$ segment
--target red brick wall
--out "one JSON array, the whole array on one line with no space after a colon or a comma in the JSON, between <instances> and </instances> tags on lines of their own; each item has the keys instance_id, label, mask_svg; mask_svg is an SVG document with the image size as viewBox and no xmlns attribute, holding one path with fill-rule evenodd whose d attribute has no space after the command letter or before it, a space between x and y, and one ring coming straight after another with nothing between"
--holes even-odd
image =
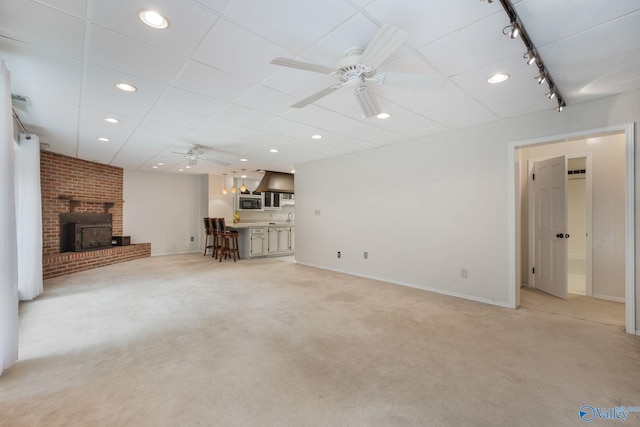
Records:
<instances>
[{"instance_id":1,"label":"red brick wall","mask_svg":"<svg viewBox=\"0 0 640 427\"><path fill-rule=\"evenodd\" d=\"M45 279L65 275L76 272L131 260L150 256L151 248L151 243L143 243L126 246L118 246L111 248L99 250L82 252L69 252L58 254L45 256L43 260L43 278Z\"/></svg>"},{"instance_id":2,"label":"red brick wall","mask_svg":"<svg viewBox=\"0 0 640 427\"><path fill-rule=\"evenodd\" d=\"M59 254L60 247L59 240L60 234L59 213L70 212L70 201L59 199L59 195L72 196L89 199L98 199L122 201L123 197L123 169L69 157L46 151L41 151L41 180L42 202L43 236L43 255ZM114 235L122 235L123 231L122 219L123 213L123 203L116 203L109 211L113 217L112 229ZM87 212L100 213L104 212L104 203L81 202L74 212Z\"/></svg>"},{"instance_id":3,"label":"red brick wall","mask_svg":"<svg viewBox=\"0 0 640 427\"><path fill-rule=\"evenodd\" d=\"M108 211L112 216L112 229L114 235L123 235L123 169L78 159L46 151L41 151L41 178L43 237L43 278L49 278L69 274L75 272L149 256L151 251L150 243L110 248L93 251L60 253L60 231L59 214L71 211L70 201L58 198L61 195L79 198L118 201ZM104 203L82 201L74 208L74 212L83 212L102 213L106 211Z\"/></svg>"}]
</instances>

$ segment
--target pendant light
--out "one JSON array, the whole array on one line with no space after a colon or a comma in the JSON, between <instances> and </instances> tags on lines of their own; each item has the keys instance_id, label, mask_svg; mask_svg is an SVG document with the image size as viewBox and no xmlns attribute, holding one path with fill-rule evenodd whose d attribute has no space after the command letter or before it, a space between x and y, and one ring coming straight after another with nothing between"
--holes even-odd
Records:
<instances>
[{"instance_id":1,"label":"pendant light","mask_svg":"<svg viewBox=\"0 0 640 427\"><path fill-rule=\"evenodd\" d=\"M240 186L240 191L241 193L245 193L247 190L247 186L246 188L245 181L246 175L245 173L246 169L242 169L243 173L242 175L243 181L241 188Z\"/></svg>"},{"instance_id":2,"label":"pendant light","mask_svg":"<svg viewBox=\"0 0 640 427\"><path fill-rule=\"evenodd\" d=\"M226 186L226 178L227 174L225 173L222 175L224 176L223 180L224 180L222 192L223 195L227 195L228 193Z\"/></svg>"},{"instance_id":3,"label":"pendant light","mask_svg":"<svg viewBox=\"0 0 640 427\"><path fill-rule=\"evenodd\" d=\"M235 171L232 171L232 182L231 193L235 194L237 190L235 184Z\"/></svg>"}]
</instances>

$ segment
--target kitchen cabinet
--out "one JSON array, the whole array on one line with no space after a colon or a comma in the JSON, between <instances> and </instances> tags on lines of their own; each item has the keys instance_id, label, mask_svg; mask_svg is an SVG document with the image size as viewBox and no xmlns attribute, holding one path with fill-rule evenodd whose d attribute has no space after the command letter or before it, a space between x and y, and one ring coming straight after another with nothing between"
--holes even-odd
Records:
<instances>
[{"instance_id":1,"label":"kitchen cabinet","mask_svg":"<svg viewBox=\"0 0 640 427\"><path fill-rule=\"evenodd\" d=\"M280 198L280 193L268 192L264 192L264 209L267 210L279 210L281 209Z\"/></svg>"},{"instance_id":2,"label":"kitchen cabinet","mask_svg":"<svg viewBox=\"0 0 640 427\"><path fill-rule=\"evenodd\" d=\"M268 236L268 254L279 254L292 253L293 251L291 244L291 232L292 228L288 227L269 227Z\"/></svg>"},{"instance_id":3,"label":"kitchen cabinet","mask_svg":"<svg viewBox=\"0 0 640 427\"><path fill-rule=\"evenodd\" d=\"M265 228L261 227L257 228L252 227L250 230L251 232L250 243L250 256L253 257L258 256L262 256L267 254L267 249L265 232Z\"/></svg>"}]
</instances>

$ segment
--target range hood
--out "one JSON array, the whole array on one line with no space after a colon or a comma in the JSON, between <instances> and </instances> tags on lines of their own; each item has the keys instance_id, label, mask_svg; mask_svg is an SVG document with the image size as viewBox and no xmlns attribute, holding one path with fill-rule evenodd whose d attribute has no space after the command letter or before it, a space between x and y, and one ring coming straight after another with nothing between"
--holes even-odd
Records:
<instances>
[{"instance_id":1,"label":"range hood","mask_svg":"<svg viewBox=\"0 0 640 427\"><path fill-rule=\"evenodd\" d=\"M256 192L265 192L288 193L294 193L294 175L289 173L276 172L272 171L265 171L265 174L261 181L256 189Z\"/></svg>"}]
</instances>

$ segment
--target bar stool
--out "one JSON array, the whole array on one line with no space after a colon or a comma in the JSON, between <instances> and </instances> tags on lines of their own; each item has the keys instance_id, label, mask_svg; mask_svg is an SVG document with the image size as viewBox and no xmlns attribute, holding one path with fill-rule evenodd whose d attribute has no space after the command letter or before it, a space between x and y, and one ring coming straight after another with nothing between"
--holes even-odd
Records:
<instances>
[{"instance_id":1,"label":"bar stool","mask_svg":"<svg viewBox=\"0 0 640 427\"><path fill-rule=\"evenodd\" d=\"M213 227L213 223L211 218L205 217L203 219L205 231L205 243L204 252L203 256L206 256L208 248L212 248L215 254L215 240L216 238L214 234ZM212 240L211 244L208 243Z\"/></svg>"},{"instance_id":2,"label":"bar stool","mask_svg":"<svg viewBox=\"0 0 640 427\"><path fill-rule=\"evenodd\" d=\"M233 255L234 262L236 262L236 258L240 259L239 253L238 238L238 232L236 231L227 230L226 227L224 218L216 218L215 220L217 224L216 225L217 232L220 240L220 246L221 246L219 255L220 257L220 263L223 258Z\"/></svg>"}]
</instances>

